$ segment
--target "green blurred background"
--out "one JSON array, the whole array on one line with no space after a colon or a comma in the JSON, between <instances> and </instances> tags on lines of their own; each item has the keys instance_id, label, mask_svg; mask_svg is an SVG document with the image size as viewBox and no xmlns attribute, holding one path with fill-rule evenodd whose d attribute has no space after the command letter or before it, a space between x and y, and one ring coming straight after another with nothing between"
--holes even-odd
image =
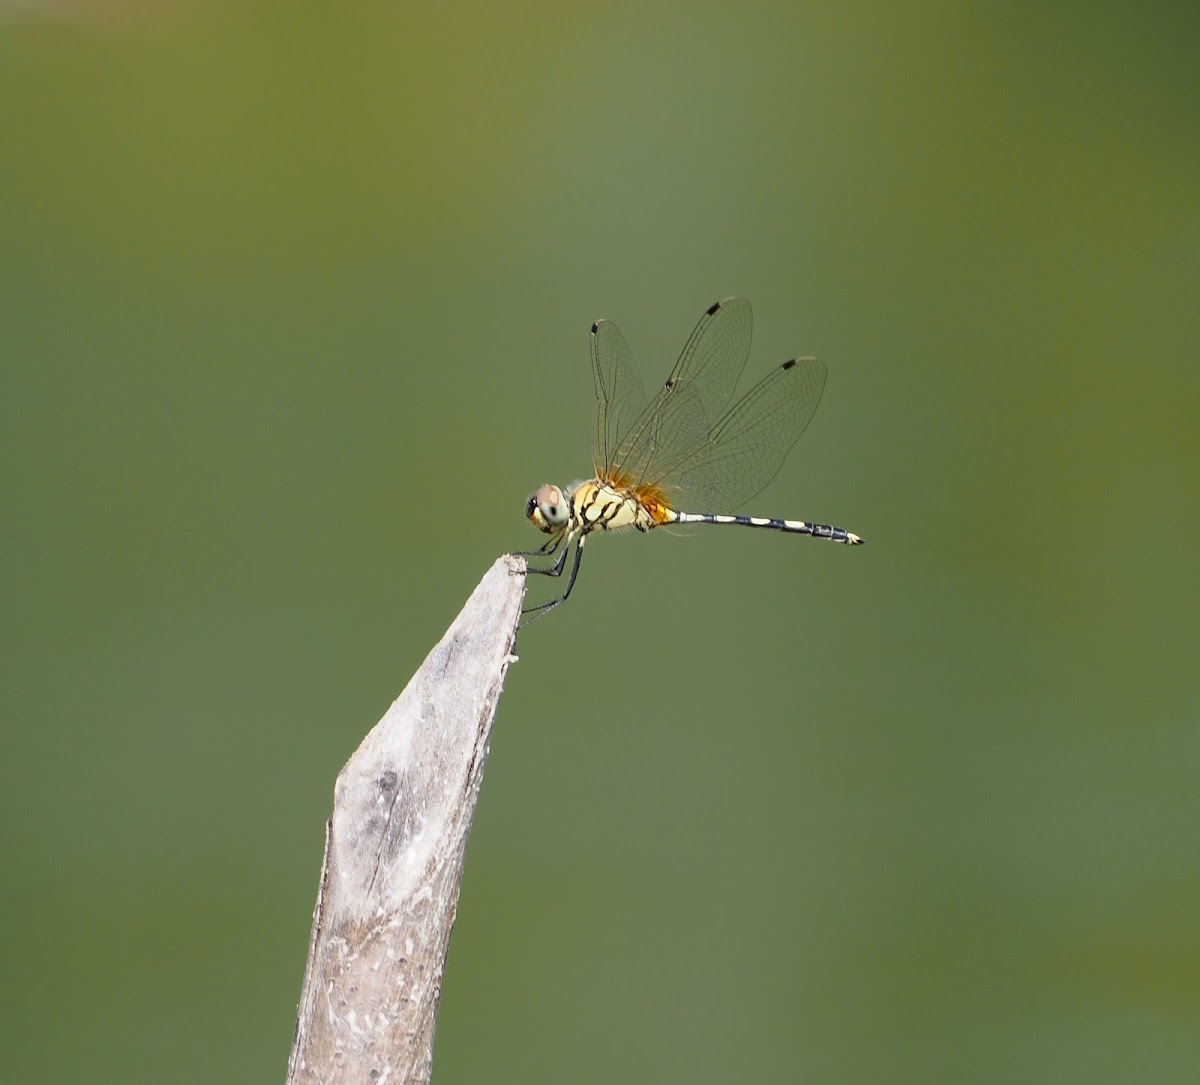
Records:
<instances>
[{"instance_id":1,"label":"green blurred background","mask_svg":"<svg viewBox=\"0 0 1200 1085\"><path fill-rule=\"evenodd\" d=\"M570 605L523 634L498 719L445 982L435 1082L1189 1082L1200 1080L1200 685L1197 675L1200 346L1200 22L1195 5L513 4L79 3L0 5L0 351L3 383L2 934L5 1080L171 1082L283 1080L334 778L499 553L540 542L521 514L534 486L588 473L592 388L585 332L598 315L618 321L651 384L663 377L703 307L731 292L751 298L758 318L748 378L798 352L829 361L826 398L805 439L749 513L834 521L870 540L858 551L783 536L725 531L598 540Z\"/></svg>"}]
</instances>

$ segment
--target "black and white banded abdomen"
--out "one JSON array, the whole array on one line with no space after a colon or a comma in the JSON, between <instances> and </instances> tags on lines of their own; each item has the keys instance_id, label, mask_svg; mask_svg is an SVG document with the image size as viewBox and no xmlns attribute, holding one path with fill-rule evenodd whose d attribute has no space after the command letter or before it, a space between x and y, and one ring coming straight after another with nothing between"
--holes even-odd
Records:
<instances>
[{"instance_id":1,"label":"black and white banded abdomen","mask_svg":"<svg viewBox=\"0 0 1200 1085\"><path fill-rule=\"evenodd\" d=\"M694 513L674 512L673 510L673 522L681 524L724 524L762 528L806 535L849 545L858 545L864 542L862 538L843 528L831 525L794 520L705 513Z\"/></svg>"}]
</instances>

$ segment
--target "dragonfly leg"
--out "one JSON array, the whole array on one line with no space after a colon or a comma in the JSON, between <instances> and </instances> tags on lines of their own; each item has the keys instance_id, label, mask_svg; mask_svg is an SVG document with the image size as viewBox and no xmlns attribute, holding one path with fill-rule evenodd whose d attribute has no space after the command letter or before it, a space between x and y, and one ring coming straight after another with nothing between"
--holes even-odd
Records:
<instances>
[{"instance_id":1,"label":"dragonfly leg","mask_svg":"<svg viewBox=\"0 0 1200 1085\"><path fill-rule=\"evenodd\" d=\"M556 577L562 575L570 548L569 544L562 550L553 566L547 567L539 567L533 566L527 567L527 572L532 574L547 575ZM553 553L561 539L554 541L554 547L549 549L543 548L536 551L517 551L516 553L523 556L546 556Z\"/></svg>"},{"instance_id":2,"label":"dragonfly leg","mask_svg":"<svg viewBox=\"0 0 1200 1085\"><path fill-rule=\"evenodd\" d=\"M548 601L522 610L522 615L533 615L522 622L520 628L544 616L567 599L572 589L579 571L586 535L580 535L575 545L575 555L566 588L561 596ZM567 554L570 548L568 544L563 551L555 566L547 569L538 569L530 568L528 572L559 577L564 570Z\"/></svg>"},{"instance_id":3,"label":"dragonfly leg","mask_svg":"<svg viewBox=\"0 0 1200 1085\"><path fill-rule=\"evenodd\" d=\"M549 539L540 547L535 550L520 550L512 552L514 555L540 557L554 554L566 536L566 532L562 532ZM529 572L541 572L542 570L531 570ZM557 563L561 566L562 560Z\"/></svg>"}]
</instances>

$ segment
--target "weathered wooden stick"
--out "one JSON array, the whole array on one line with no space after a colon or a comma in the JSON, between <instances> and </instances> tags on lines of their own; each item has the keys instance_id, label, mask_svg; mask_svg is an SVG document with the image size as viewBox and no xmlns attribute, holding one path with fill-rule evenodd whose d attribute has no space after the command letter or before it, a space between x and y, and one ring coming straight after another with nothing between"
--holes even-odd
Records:
<instances>
[{"instance_id":1,"label":"weathered wooden stick","mask_svg":"<svg viewBox=\"0 0 1200 1085\"><path fill-rule=\"evenodd\" d=\"M427 1083L444 963L455 915L467 839L483 775L495 712L512 652L524 589L525 562L507 554L491 567L450 628L337 777L332 818L327 822L324 861L287 1079L288 1083Z\"/></svg>"}]
</instances>

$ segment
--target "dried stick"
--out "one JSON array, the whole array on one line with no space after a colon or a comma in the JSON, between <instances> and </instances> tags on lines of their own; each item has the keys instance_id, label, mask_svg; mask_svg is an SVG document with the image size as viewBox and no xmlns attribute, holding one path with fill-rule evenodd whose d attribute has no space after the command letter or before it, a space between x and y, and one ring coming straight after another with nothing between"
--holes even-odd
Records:
<instances>
[{"instance_id":1,"label":"dried stick","mask_svg":"<svg viewBox=\"0 0 1200 1085\"><path fill-rule=\"evenodd\" d=\"M287 1080L290 1085L302 1083L427 1083L445 958L456 909L466 844L484 770L495 712L512 651L524 588L525 562L507 554L492 566L440 642L337 776L332 816L327 823L324 859Z\"/></svg>"}]
</instances>

